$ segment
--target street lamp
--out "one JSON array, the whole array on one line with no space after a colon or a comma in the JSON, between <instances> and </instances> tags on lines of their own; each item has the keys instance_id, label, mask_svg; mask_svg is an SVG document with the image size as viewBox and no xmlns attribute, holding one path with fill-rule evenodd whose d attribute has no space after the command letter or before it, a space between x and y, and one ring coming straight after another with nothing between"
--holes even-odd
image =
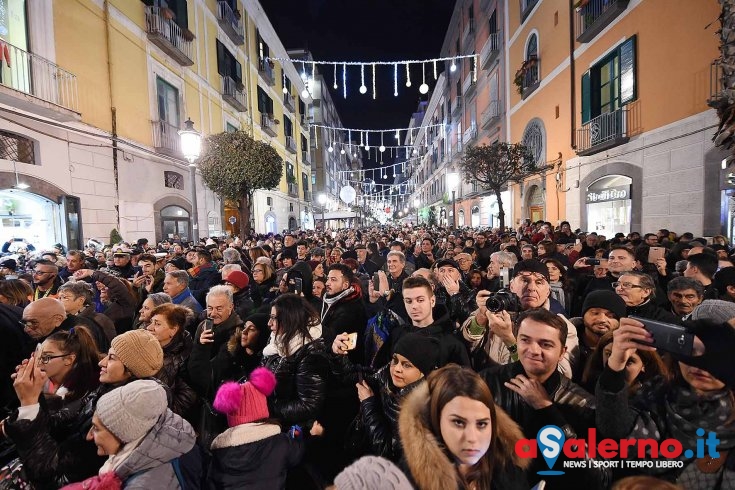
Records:
<instances>
[{"instance_id":1,"label":"street lamp","mask_svg":"<svg viewBox=\"0 0 735 490\"><path fill-rule=\"evenodd\" d=\"M325 205L327 201L327 197L325 193L320 193L318 196L318 202L320 203L322 210L322 221L323 231L326 231L325 216Z\"/></svg>"},{"instance_id":2,"label":"street lamp","mask_svg":"<svg viewBox=\"0 0 735 490\"><path fill-rule=\"evenodd\" d=\"M420 225L419 224L419 211L420 201L418 198L414 198L413 203L416 210L416 226Z\"/></svg>"},{"instance_id":3,"label":"street lamp","mask_svg":"<svg viewBox=\"0 0 735 490\"><path fill-rule=\"evenodd\" d=\"M447 189L451 190L452 196L452 207L453 213L452 228L456 230L456 205L455 201L456 195L456 189L459 183L459 174L456 172L451 172L446 174Z\"/></svg>"},{"instance_id":4,"label":"street lamp","mask_svg":"<svg viewBox=\"0 0 735 490\"><path fill-rule=\"evenodd\" d=\"M180 137L181 149L185 159L189 162L192 211L191 216L192 240L195 244L199 241L198 224L198 209L196 193L196 166L194 162L199 158L201 151L201 134L194 129L194 124L189 117L184 124L185 128L177 132Z\"/></svg>"}]
</instances>

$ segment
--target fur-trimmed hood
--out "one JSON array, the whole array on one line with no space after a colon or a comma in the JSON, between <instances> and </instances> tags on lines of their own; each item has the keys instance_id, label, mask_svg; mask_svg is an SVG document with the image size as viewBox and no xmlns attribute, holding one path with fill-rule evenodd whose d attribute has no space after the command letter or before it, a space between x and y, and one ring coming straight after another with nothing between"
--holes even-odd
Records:
<instances>
[{"instance_id":1,"label":"fur-trimmed hood","mask_svg":"<svg viewBox=\"0 0 735 490\"><path fill-rule=\"evenodd\" d=\"M399 415L399 433L408 468L417 488L424 490L441 490L456 489L458 486L456 466L447 455L437 439L431 431L429 421L429 393L427 384L423 383L411 392L403 402ZM495 443L509 449L512 458L506 462L525 470L529 465L531 460L519 458L513 451L516 442L524 437L520 428L500 407L496 405L496 422L492 429L495 433ZM495 472L502 471L499 465L504 462L496 461Z\"/></svg>"},{"instance_id":2,"label":"fur-trimmed hood","mask_svg":"<svg viewBox=\"0 0 735 490\"><path fill-rule=\"evenodd\" d=\"M218 435L213 441L211 445L212 450L243 445L265 439L281 433L280 427L276 424L258 423L249 423L236 426L229 429Z\"/></svg>"}]
</instances>

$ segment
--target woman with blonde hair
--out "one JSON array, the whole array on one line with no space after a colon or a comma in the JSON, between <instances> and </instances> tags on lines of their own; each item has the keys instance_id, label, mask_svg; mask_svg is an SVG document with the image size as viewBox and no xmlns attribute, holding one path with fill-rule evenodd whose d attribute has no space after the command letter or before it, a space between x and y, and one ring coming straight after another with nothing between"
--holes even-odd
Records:
<instances>
[{"instance_id":1,"label":"woman with blonde hair","mask_svg":"<svg viewBox=\"0 0 735 490\"><path fill-rule=\"evenodd\" d=\"M406 462L416 487L422 490L473 489L529 489L524 471L530 463L530 459L521 459L514 451L515 444L524 437L520 427L501 409L497 407L487 385L478 374L470 369L451 364L431 373L424 384L418 387L406 398L399 415L399 431Z\"/></svg>"}]
</instances>

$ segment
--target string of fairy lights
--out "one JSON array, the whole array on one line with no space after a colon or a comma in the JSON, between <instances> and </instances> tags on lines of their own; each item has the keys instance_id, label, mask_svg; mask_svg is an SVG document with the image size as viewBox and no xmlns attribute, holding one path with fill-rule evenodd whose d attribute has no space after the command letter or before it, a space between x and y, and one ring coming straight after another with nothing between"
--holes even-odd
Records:
<instances>
[{"instance_id":1,"label":"string of fairy lights","mask_svg":"<svg viewBox=\"0 0 735 490\"><path fill-rule=\"evenodd\" d=\"M316 123L311 126L322 131L323 142L330 154L338 151L341 155L348 154L355 158L359 155L377 161L379 168L337 171L338 181L347 186L361 189L363 194L356 199L375 210L383 208L387 214L390 205L399 206L414 192L416 175L406 175L407 166L417 161L429 147L434 135L446 136L447 129L444 123L402 128L380 129L370 129L339 127ZM400 84L410 89L416 81L415 72L419 68L421 82L418 87L419 94L428 94L427 73L438 81L439 64L447 64L449 72L455 72L464 61L472 64L471 75L476 82L478 57L474 54L418 60L390 61L330 61L267 57L266 61L270 63L290 63L298 68L305 87L301 95L305 100L312 96L312 86L317 78L317 67L324 78L331 72L333 90L342 89L342 95L346 100L348 93L353 93L355 81L359 79L358 94L366 95L371 87L373 100L378 97L376 78L388 72L393 78L393 96L398 97ZM402 183L382 184L375 181L400 176L407 177ZM402 156L405 160L386 165L383 160L385 156L393 160ZM319 145L319 130L313 133L315 146ZM355 192L349 192L350 199L349 204L355 199ZM395 138L398 144L391 144L391 138Z\"/></svg>"}]
</instances>

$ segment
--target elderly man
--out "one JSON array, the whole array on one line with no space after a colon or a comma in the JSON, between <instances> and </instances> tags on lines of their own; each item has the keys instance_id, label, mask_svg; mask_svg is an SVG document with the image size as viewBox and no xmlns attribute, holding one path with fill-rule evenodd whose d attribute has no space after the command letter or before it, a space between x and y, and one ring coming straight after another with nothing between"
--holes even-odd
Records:
<instances>
[{"instance_id":1,"label":"elderly man","mask_svg":"<svg viewBox=\"0 0 735 490\"><path fill-rule=\"evenodd\" d=\"M488 365L488 358L501 365L518 359L518 347L510 311L503 310L496 312L489 311L486 307L487 298L493 294L488 291L479 291L476 302L479 308L462 326L462 334L472 354L473 366L477 371ZM524 260L514 266L514 276L510 283L510 290L517 298L521 311L537 308L550 309L550 289L548 268L536 260ZM559 371L571 379L577 362L579 344L576 329L560 312L558 316L568 324L565 350L559 363Z\"/></svg>"},{"instance_id":2,"label":"elderly man","mask_svg":"<svg viewBox=\"0 0 735 490\"><path fill-rule=\"evenodd\" d=\"M41 298L31 303L24 309L21 322L24 326L24 332L37 342L42 342L49 336L57 331L62 330L61 325L66 318L66 312L62 303L56 298Z\"/></svg>"},{"instance_id":3,"label":"elderly man","mask_svg":"<svg viewBox=\"0 0 735 490\"><path fill-rule=\"evenodd\" d=\"M33 297L33 301L43 298L49 297L54 298L57 296L58 288L61 286L62 282L58 275L59 270L57 265L47 260L36 260L32 273L33 281L33 289L34 293Z\"/></svg>"},{"instance_id":4,"label":"elderly man","mask_svg":"<svg viewBox=\"0 0 735 490\"><path fill-rule=\"evenodd\" d=\"M473 270L474 266L472 256L468 253L463 253L455 254L454 259L459 266L462 281L469 285L469 273Z\"/></svg>"},{"instance_id":5,"label":"elderly man","mask_svg":"<svg viewBox=\"0 0 735 490\"><path fill-rule=\"evenodd\" d=\"M67 281L77 270L84 268L84 264L86 257L82 251L76 250L71 250L66 254L67 265L59 271L59 276L63 281Z\"/></svg>"},{"instance_id":6,"label":"elderly man","mask_svg":"<svg viewBox=\"0 0 735 490\"><path fill-rule=\"evenodd\" d=\"M211 352L215 355L219 352L221 347L226 344L235 331L236 328L243 325L243 322L237 314L235 310L232 290L229 286L222 285L212 287L206 296L206 306L207 318L198 325L195 335L195 340L202 344L211 344Z\"/></svg>"},{"instance_id":7,"label":"elderly man","mask_svg":"<svg viewBox=\"0 0 735 490\"><path fill-rule=\"evenodd\" d=\"M119 248L113 251L113 266L109 267L109 272L117 276L125 279L129 279L133 277L135 273L135 269L131 263L131 250L124 248Z\"/></svg>"},{"instance_id":8,"label":"elderly man","mask_svg":"<svg viewBox=\"0 0 735 490\"><path fill-rule=\"evenodd\" d=\"M358 272L365 274L371 277L378 270L378 266L374 263L368 260L368 251L366 245L362 244L357 244L354 248L357 255L358 268Z\"/></svg>"},{"instance_id":9,"label":"elderly man","mask_svg":"<svg viewBox=\"0 0 735 490\"><path fill-rule=\"evenodd\" d=\"M488 290L493 293L496 292L504 286L507 288L508 284L502 285L502 271L504 268L511 269L517 264L517 257L513 253L502 251L493 253L490 257L490 262L487 268L487 274Z\"/></svg>"},{"instance_id":10,"label":"elderly man","mask_svg":"<svg viewBox=\"0 0 735 490\"><path fill-rule=\"evenodd\" d=\"M189 282L189 276L186 271L171 271L166 273L163 285L163 292L169 295L172 299L172 303L186 307L193 311L196 316L202 311L202 306L193 296L188 286Z\"/></svg>"},{"instance_id":11,"label":"elderly man","mask_svg":"<svg viewBox=\"0 0 735 490\"><path fill-rule=\"evenodd\" d=\"M627 316L633 315L653 320L657 320L669 323L679 323L682 321L671 313L658 306L655 301L655 296L656 286L652 279L648 274L630 271L621 275L618 280L612 284L617 294L622 298L626 305L627 309Z\"/></svg>"},{"instance_id":12,"label":"elderly man","mask_svg":"<svg viewBox=\"0 0 735 490\"><path fill-rule=\"evenodd\" d=\"M704 287L700 282L694 279L685 277L676 277L669 282L667 288L667 293L668 299L671 304L671 309L672 313L682 320L686 320L693 311L704 299Z\"/></svg>"},{"instance_id":13,"label":"elderly man","mask_svg":"<svg viewBox=\"0 0 735 490\"><path fill-rule=\"evenodd\" d=\"M374 288L373 280L369 282L369 299L372 304L370 308L370 314L376 314L388 308L406 321L410 321L403 301L402 293L403 281L409 277L405 270L406 260L405 256L402 252L392 251L387 254L386 263L388 270L388 275L381 271L379 273L379 284L378 290Z\"/></svg>"}]
</instances>

